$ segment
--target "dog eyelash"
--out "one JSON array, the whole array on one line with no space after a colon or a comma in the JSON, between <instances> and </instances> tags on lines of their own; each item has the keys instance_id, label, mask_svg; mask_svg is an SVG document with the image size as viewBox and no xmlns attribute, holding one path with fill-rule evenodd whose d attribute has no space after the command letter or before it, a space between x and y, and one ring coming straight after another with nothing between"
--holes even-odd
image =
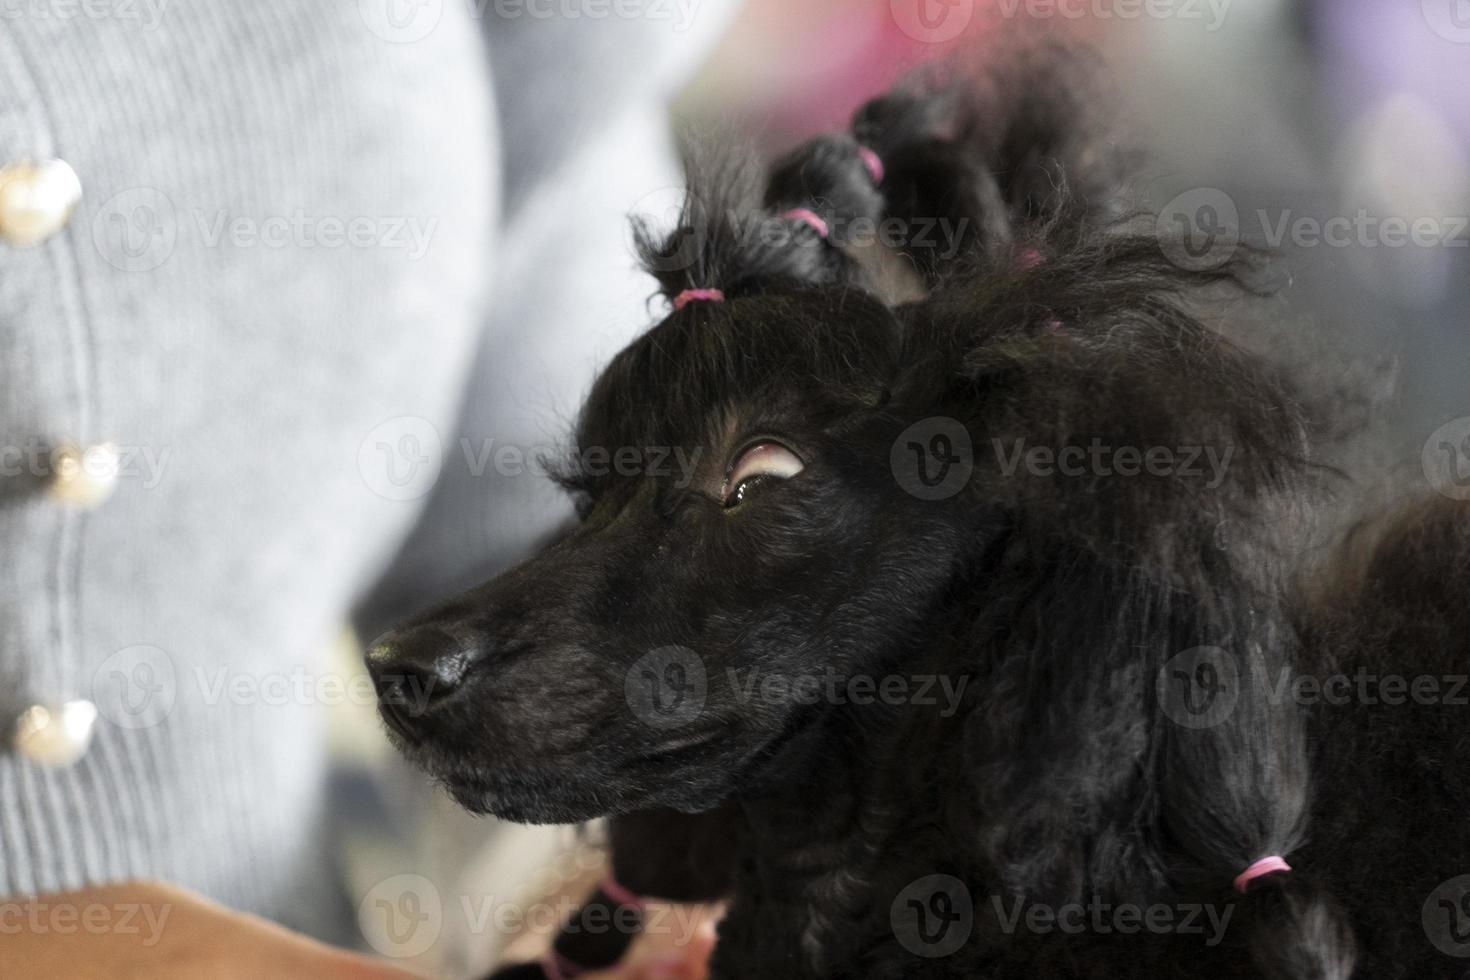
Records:
<instances>
[{"instance_id":1,"label":"dog eyelash","mask_svg":"<svg viewBox=\"0 0 1470 980\"><path fill-rule=\"evenodd\" d=\"M770 482L773 478L768 475L762 474L745 479L735 486L724 498L723 504L727 509L736 507L743 503L748 493L754 488Z\"/></svg>"},{"instance_id":2,"label":"dog eyelash","mask_svg":"<svg viewBox=\"0 0 1470 980\"><path fill-rule=\"evenodd\" d=\"M547 469L547 475L571 500L578 519L585 522L596 502L597 481L589 475L581 472L571 465L566 465L550 465Z\"/></svg>"}]
</instances>

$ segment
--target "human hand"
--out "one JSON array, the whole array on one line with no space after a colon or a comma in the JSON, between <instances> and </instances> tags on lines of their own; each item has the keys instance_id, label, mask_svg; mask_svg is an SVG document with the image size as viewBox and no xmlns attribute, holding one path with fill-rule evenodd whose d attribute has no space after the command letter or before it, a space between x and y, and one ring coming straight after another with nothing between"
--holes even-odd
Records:
<instances>
[{"instance_id":1,"label":"human hand","mask_svg":"<svg viewBox=\"0 0 1470 980\"><path fill-rule=\"evenodd\" d=\"M713 910L700 909L700 925L691 937L680 938L676 933L646 934L640 936L626 958L615 970L584 975L585 980L707 980L709 959L716 942Z\"/></svg>"},{"instance_id":2,"label":"human hand","mask_svg":"<svg viewBox=\"0 0 1470 980\"><path fill-rule=\"evenodd\" d=\"M0 900L0 977L64 977L68 980L253 980L414 980L415 975L379 964L371 959L324 945L260 918L230 909L173 885L141 881L28 899Z\"/></svg>"},{"instance_id":3,"label":"human hand","mask_svg":"<svg viewBox=\"0 0 1470 980\"><path fill-rule=\"evenodd\" d=\"M671 919L692 924L692 931L682 929L645 932L638 936L622 961L614 969L580 974L581 980L707 980L709 959L716 943L715 923L721 910L713 907L667 906L672 912ZM547 980L551 977L538 962L529 962L500 968L489 980Z\"/></svg>"}]
</instances>

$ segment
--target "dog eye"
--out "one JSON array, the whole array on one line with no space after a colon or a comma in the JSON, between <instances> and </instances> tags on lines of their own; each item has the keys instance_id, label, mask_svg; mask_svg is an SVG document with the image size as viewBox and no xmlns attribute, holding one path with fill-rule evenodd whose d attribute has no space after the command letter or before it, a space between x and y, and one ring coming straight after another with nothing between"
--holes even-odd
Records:
<instances>
[{"instance_id":1,"label":"dog eye","mask_svg":"<svg viewBox=\"0 0 1470 980\"><path fill-rule=\"evenodd\" d=\"M781 444L767 441L758 443L745 450L731 466L722 490L722 499L725 507L732 507L742 503L750 489L769 479L787 479L801 473L805 466L797 455Z\"/></svg>"}]
</instances>

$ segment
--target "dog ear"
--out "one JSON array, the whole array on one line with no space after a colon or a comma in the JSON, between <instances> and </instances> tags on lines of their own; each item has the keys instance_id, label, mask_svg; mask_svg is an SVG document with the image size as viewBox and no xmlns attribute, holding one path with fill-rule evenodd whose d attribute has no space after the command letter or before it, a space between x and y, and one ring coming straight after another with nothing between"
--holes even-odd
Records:
<instances>
[{"instance_id":1,"label":"dog ear","mask_svg":"<svg viewBox=\"0 0 1470 980\"><path fill-rule=\"evenodd\" d=\"M1294 701L1270 693L1296 667L1298 642L1287 609L1289 558L1284 541L1297 501L1312 499L1303 420L1284 376L1193 318L1173 295L1201 281L1163 261L1156 242L1109 237L1030 272L958 287L911 318L911 345L930 354L901 394L920 413L963 419L975 449L967 503L990 522L1003 513L1002 532L983 541L967 579L978 700L964 731L978 846L1002 890L1052 904L1089 898L1147 903L1190 894L1215 894L1261 857L1291 855L1304 837L1310 788L1304 713ZM1351 959L1317 922L1332 911L1301 878L1290 903L1301 921L1259 921L1262 950L1294 937L1283 962L1318 963L1332 977ZM1034 319L1061 313L1065 330L1037 336Z\"/></svg>"},{"instance_id":2,"label":"dog ear","mask_svg":"<svg viewBox=\"0 0 1470 980\"><path fill-rule=\"evenodd\" d=\"M1340 678L1353 688L1317 694L1314 735L1333 750L1323 754L1325 768L1311 846L1312 854L1334 870L1334 884L1344 893L1374 896L1356 910L1381 962L1409 960L1420 937L1427 885L1446 877L1445 866L1464 862L1448 854L1443 842L1460 836L1462 816L1470 807L1465 748L1470 739L1470 718L1466 705L1466 666L1470 658L1470 514L1470 501L1435 494L1367 517L1355 524L1339 552L1320 574L1304 611L1305 642L1315 678ZM1415 830L1407 838L1395 818L1412 813ZM1390 679L1406 683L1407 694L1394 695Z\"/></svg>"}]
</instances>

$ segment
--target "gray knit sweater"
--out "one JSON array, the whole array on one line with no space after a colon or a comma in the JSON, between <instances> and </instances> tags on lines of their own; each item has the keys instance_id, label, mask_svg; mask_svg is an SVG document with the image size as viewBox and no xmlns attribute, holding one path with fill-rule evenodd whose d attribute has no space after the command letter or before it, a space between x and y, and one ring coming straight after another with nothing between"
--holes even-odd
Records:
<instances>
[{"instance_id":1,"label":"gray knit sweater","mask_svg":"<svg viewBox=\"0 0 1470 980\"><path fill-rule=\"evenodd\" d=\"M353 606L378 582L368 617L380 619L503 564L562 515L546 483L526 471L485 462L487 446L546 446L597 365L644 325L648 285L631 269L623 216L650 193L675 185L661 105L721 25L726 4L646 4L643 17L566 16L608 6L384 0L114 1L100 17L90 5L12 4L0 12L0 164L61 158L77 173L84 196L67 225L37 246L0 243L0 716L1 735L31 706L90 700L99 709L89 750L67 768L0 747L0 896L142 876L168 879L309 930L331 880L320 699L335 691L322 659ZM48 492L59 478L48 450L66 443L116 446L120 470L112 496L88 508Z\"/></svg>"}]
</instances>

